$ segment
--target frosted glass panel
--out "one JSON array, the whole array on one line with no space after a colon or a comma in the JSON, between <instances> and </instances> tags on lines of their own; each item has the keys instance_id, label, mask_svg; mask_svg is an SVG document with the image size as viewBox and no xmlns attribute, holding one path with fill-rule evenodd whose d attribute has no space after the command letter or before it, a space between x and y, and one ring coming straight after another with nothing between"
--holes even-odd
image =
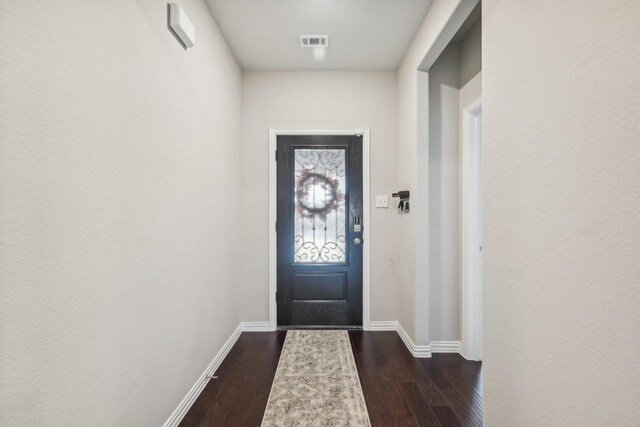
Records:
<instances>
[{"instance_id":1,"label":"frosted glass panel","mask_svg":"<svg viewBox=\"0 0 640 427\"><path fill-rule=\"evenodd\" d=\"M341 149L296 149L294 157L295 163L295 227L294 262L299 263L346 263L346 254L345 235L346 231L345 208L346 175L345 164L345 151Z\"/></svg>"}]
</instances>

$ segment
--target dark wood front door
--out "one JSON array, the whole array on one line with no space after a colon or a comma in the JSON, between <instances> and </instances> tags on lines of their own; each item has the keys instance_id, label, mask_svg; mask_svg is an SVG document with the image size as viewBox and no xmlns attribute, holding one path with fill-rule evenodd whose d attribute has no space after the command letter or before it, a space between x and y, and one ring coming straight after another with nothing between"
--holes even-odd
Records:
<instances>
[{"instance_id":1,"label":"dark wood front door","mask_svg":"<svg viewBox=\"0 0 640 427\"><path fill-rule=\"evenodd\" d=\"M362 292L363 226L362 185L363 181L362 164L362 136L277 136L277 314L279 326L362 326Z\"/></svg>"}]
</instances>

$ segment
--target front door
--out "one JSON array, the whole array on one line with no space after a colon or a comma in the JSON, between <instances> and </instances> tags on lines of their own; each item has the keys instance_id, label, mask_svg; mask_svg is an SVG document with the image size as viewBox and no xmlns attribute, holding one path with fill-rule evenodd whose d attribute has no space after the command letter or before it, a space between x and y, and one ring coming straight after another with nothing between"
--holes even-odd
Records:
<instances>
[{"instance_id":1,"label":"front door","mask_svg":"<svg viewBox=\"0 0 640 427\"><path fill-rule=\"evenodd\" d=\"M277 136L277 314L279 326L362 326L362 301L363 217L362 194L362 136Z\"/></svg>"}]
</instances>

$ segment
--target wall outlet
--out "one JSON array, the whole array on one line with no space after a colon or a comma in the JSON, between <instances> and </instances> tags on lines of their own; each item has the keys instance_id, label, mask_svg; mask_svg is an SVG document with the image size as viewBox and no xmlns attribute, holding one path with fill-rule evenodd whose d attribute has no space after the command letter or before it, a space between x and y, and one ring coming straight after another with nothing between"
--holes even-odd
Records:
<instances>
[{"instance_id":1,"label":"wall outlet","mask_svg":"<svg viewBox=\"0 0 640 427\"><path fill-rule=\"evenodd\" d=\"M387 195L377 195L376 198L376 208L388 208L389 206L389 200Z\"/></svg>"}]
</instances>

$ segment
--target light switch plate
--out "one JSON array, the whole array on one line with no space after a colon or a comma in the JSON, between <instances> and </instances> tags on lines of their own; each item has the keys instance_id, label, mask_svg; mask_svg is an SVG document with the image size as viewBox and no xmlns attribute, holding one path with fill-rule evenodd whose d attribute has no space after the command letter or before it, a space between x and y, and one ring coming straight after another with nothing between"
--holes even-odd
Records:
<instances>
[{"instance_id":1,"label":"light switch plate","mask_svg":"<svg viewBox=\"0 0 640 427\"><path fill-rule=\"evenodd\" d=\"M376 208L388 208L389 206L388 196L386 195L377 195L376 198Z\"/></svg>"}]
</instances>

